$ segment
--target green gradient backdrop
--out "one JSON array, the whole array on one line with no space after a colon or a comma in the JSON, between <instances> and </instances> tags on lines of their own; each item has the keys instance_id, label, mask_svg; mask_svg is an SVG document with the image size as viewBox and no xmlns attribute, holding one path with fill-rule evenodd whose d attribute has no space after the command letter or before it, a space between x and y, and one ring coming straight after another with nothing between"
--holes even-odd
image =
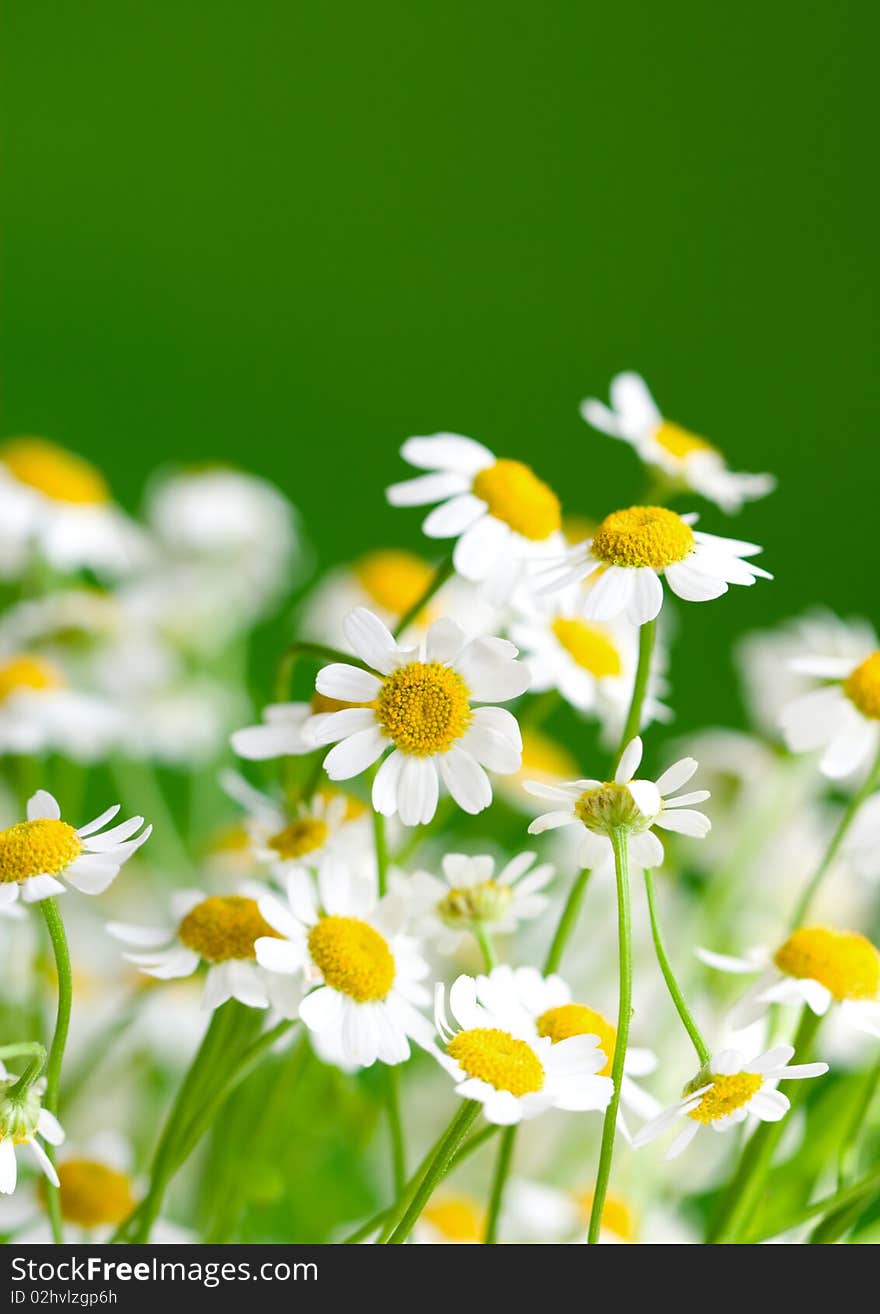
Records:
<instances>
[{"instance_id":1,"label":"green gradient backdrop","mask_svg":"<svg viewBox=\"0 0 880 1314\"><path fill-rule=\"evenodd\" d=\"M624 366L643 370L669 414L717 440L744 469L776 469L780 494L742 514L731 531L763 542L779 581L690 612L675 663L680 724L732 716L736 691L727 656L731 635L822 599L845 611L875 607L877 190L875 73L879 9L872 3L660 3L313 3L170 0L48 0L5 15L5 306L3 318L3 431L43 431L101 461L129 504L157 461L222 457L277 478L300 506L325 562L385 539L418 542L418 515L384 508L381 487L403 473L395 451L406 434L454 428L535 463L573 509L600 512L637 495L636 463L622 446L592 436L577 416L577 402ZM706 514L706 527L725 529L719 513Z\"/></svg>"}]
</instances>

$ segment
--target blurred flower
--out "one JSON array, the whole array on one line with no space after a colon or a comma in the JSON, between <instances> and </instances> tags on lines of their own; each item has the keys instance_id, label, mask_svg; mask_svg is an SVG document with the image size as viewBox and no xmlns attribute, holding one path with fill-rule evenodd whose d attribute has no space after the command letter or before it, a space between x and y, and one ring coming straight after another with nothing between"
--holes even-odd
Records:
<instances>
[{"instance_id":1,"label":"blurred flower","mask_svg":"<svg viewBox=\"0 0 880 1314\"><path fill-rule=\"evenodd\" d=\"M499 707L471 707L471 701L507 701L523 693L528 683L527 668L515 660L517 649L506 640L484 637L468 641L459 627L448 619L433 624L420 648L402 648L379 619L360 607L346 619L346 637L357 655L370 670L338 663L319 671L316 686L321 694L356 705L316 719L305 729L319 745L339 741L326 757L323 766L332 780L348 779L370 768L391 745L393 750L378 770L372 788L373 806L386 817L398 813L404 825L426 824L433 818L437 806L440 778L463 811L476 814L491 804L492 788L484 767L504 775L519 769L521 742L515 717Z\"/></svg>"},{"instance_id":2,"label":"blurred flower","mask_svg":"<svg viewBox=\"0 0 880 1314\"><path fill-rule=\"evenodd\" d=\"M875 650L857 660L842 656L811 656L793 660L792 667L796 672L823 681L822 685L796 698L781 711L780 725L787 745L792 752L807 752L823 749L819 770L832 779L844 778L875 760L880 748L880 650Z\"/></svg>"},{"instance_id":3,"label":"blurred flower","mask_svg":"<svg viewBox=\"0 0 880 1314\"><path fill-rule=\"evenodd\" d=\"M55 1116L40 1104L46 1085L45 1078L40 1078L29 1086L26 1092L19 1094L14 1093L18 1079L7 1072L4 1064L0 1061L0 1194L9 1195L15 1190L17 1182L16 1148L22 1145L29 1146L38 1166L52 1184L58 1186L56 1171L37 1137L41 1137L51 1145L60 1145L64 1139L64 1133Z\"/></svg>"},{"instance_id":4,"label":"blurred flower","mask_svg":"<svg viewBox=\"0 0 880 1314\"><path fill-rule=\"evenodd\" d=\"M591 1191L572 1192L539 1182L514 1177L506 1190L501 1233L513 1242L580 1243L586 1240L593 1195ZM600 1244L629 1244L638 1241L638 1229L633 1209L621 1196L608 1193L604 1202L599 1240Z\"/></svg>"},{"instance_id":5,"label":"blurred flower","mask_svg":"<svg viewBox=\"0 0 880 1314\"><path fill-rule=\"evenodd\" d=\"M503 600L522 574L524 562L562 551L560 502L554 492L522 462L497 458L483 445L461 435L443 434L408 439L402 449L402 457L416 468L431 472L392 486L387 491L389 501L397 507L439 503L424 522L423 529L428 538L457 538L453 556L455 568L463 578L487 583L492 600Z\"/></svg>"},{"instance_id":6,"label":"blurred flower","mask_svg":"<svg viewBox=\"0 0 880 1314\"><path fill-rule=\"evenodd\" d=\"M606 1061L594 1035L573 1035L554 1044L549 1037L539 1037L515 996L501 985L491 990L493 1007L487 1007L480 1001L478 980L461 974L449 990L449 1010L456 1026L450 1026L445 1006L443 985L436 986L435 1021L442 1047L435 1050L437 1059L455 1081L455 1092L462 1098L481 1102L487 1120L500 1125L512 1125L553 1108L575 1112L604 1111L614 1089L609 1078L598 1075Z\"/></svg>"},{"instance_id":7,"label":"blurred flower","mask_svg":"<svg viewBox=\"0 0 880 1314\"><path fill-rule=\"evenodd\" d=\"M331 860L322 866L316 887L311 875L300 872L287 880L288 900L286 906L270 894L260 900L260 911L272 929L269 937L256 940L257 961L268 971L318 986L304 997L298 1016L349 1064L369 1068L376 1060L393 1065L408 1059L410 1037L423 1046L430 1043L431 1027L416 1006L430 1000L422 981L429 972L415 940L402 933L407 905L396 895L376 901L373 882L353 877L344 864Z\"/></svg>"},{"instance_id":8,"label":"blurred flower","mask_svg":"<svg viewBox=\"0 0 880 1314\"><path fill-rule=\"evenodd\" d=\"M269 704L263 710L263 719L260 724L236 730L231 737L232 749L240 756L248 760L268 760L284 756L301 756L315 751L316 746L311 737L305 734L306 723L316 714L317 709L314 702Z\"/></svg>"},{"instance_id":9,"label":"blurred flower","mask_svg":"<svg viewBox=\"0 0 880 1314\"><path fill-rule=\"evenodd\" d=\"M744 502L762 498L774 490L777 480L770 474L734 473L729 469L721 452L704 439L663 418L642 377L633 372L623 372L611 379L611 409L592 397L581 404L581 414L585 421L606 434L622 439L632 446L642 460L688 488L712 501L728 513L739 512Z\"/></svg>"},{"instance_id":10,"label":"blurred flower","mask_svg":"<svg viewBox=\"0 0 880 1314\"><path fill-rule=\"evenodd\" d=\"M51 750L60 751L75 761L92 762L104 755L118 739L121 723L119 713L103 698L69 687L60 666L36 654L16 653L0 656L0 752L22 755L38 754Z\"/></svg>"},{"instance_id":11,"label":"blurred flower","mask_svg":"<svg viewBox=\"0 0 880 1314\"><path fill-rule=\"evenodd\" d=\"M439 1191L426 1205L413 1229L412 1240L414 1244L482 1244L485 1232L485 1209L469 1196Z\"/></svg>"},{"instance_id":12,"label":"blurred flower","mask_svg":"<svg viewBox=\"0 0 880 1314\"><path fill-rule=\"evenodd\" d=\"M702 1070L685 1089L683 1097L644 1126L635 1136L634 1143L638 1148L660 1136L680 1118L688 1118L688 1124L675 1139L665 1157L671 1160L686 1149L702 1126L721 1132L730 1131L750 1115L760 1121L779 1121L790 1108L790 1100L775 1088L780 1080L800 1080L822 1075L829 1070L825 1062L790 1065L795 1050L791 1045L778 1045L748 1063L745 1056L734 1049L722 1051L711 1059L707 1069Z\"/></svg>"},{"instance_id":13,"label":"blurred flower","mask_svg":"<svg viewBox=\"0 0 880 1314\"><path fill-rule=\"evenodd\" d=\"M605 517L592 539L566 552L560 560L536 578L549 592L589 579L593 581L584 598L582 614L592 621L610 621L622 615L635 625L644 624L659 615L663 600L662 577L675 594L686 601L703 602L725 594L730 583L751 586L758 577L772 579L769 573L745 559L763 550L753 543L694 531L697 514L680 515L661 506L634 506Z\"/></svg>"},{"instance_id":14,"label":"blurred flower","mask_svg":"<svg viewBox=\"0 0 880 1314\"><path fill-rule=\"evenodd\" d=\"M554 867L547 863L534 867L535 852L522 852L507 862L496 876L494 858L490 855L446 854L442 859L442 878L421 870L403 879L413 903L417 928L424 937L435 943L440 952L453 953L465 935L476 930L505 934L512 933L520 923L538 917L548 905L548 898L542 892L554 877Z\"/></svg>"},{"instance_id":15,"label":"blurred flower","mask_svg":"<svg viewBox=\"0 0 880 1314\"><path fill-rule=\"evenodd\" d=\"M579 858L582 868L607 868L614 859L610 836L612 829L625 829L628 834L629 853L636 864L647 868L659 866L664 860L664 847L652 830L654 826L698 838L705 836L710 828L709 818L689 805L705 801L710 794L705 790L669 798L695 774L699 764L692 758L684 758L667 769L656 782L632 779L642 759L642 739L634 738L623 753L612 783L583 779L554 787L534 782L527 786L531 794L557 803L560 807L535 819L529 826L529 833L539 834L548 830L579 823L584 827Z\"/></svg>"},{"instance_id":16,"label":"blurred flower","mask_svg":"<svg viewBox=\"0 0 880 1314\"><path fill-rule=\"evenodd\" d=\"M0 831L0 903L11 903L20 896L28 904L65 892L64 881L83 893L100 894L111 884L122 866L150 836L153 826L147 826L137 835L144 822L144 817L134 817L109 829L102 829L119 813L119 805L113 806L78 830L62 820L59 804L47 791L39 790L27 802L27 819Z\"/></svg>"}]
</instances>

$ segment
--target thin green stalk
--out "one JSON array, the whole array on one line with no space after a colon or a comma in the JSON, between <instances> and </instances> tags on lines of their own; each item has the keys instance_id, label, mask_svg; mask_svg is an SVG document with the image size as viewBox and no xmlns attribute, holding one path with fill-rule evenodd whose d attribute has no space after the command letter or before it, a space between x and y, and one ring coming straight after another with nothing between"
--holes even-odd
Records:
<instances>
[{"instance_id":1,"label":"thin green stalk","mask_svg":"<svg viewBox=\"0 0 880 1314\"><path fill-rule=\"evenodd\" d=\"M498 1227L506 1182L510 1172L516 1139L516 1126L510 1126L503 1129L498 1155L487 1217L485 1235L485 1244L493 1244L497 1242Z\"/></svg>"},{"instance_id":2,"label":"thin green stalk","mask_svg":"<svg viewBox=\"0 0 880 1314\"><path fill-rule=\"evenodd\" d=\"M13 1085L9 1089L7 1094L9 1099L14 1100L21 1099L40 1075L43 1070L47 1057L45 1047L37 1041L33 1043L7 1046L0 1053L0 1057L7 1058L21 1057L28 1055L30 1060Z\"/></svg>"},{"instance_id":3,"label":"thin green stalk","mask_svg":"<svg viewBox=\"0 0 880 1314\"><path fill-rule=\"evenodd\" d=\"M845 837L863 802L880 785L880 754L862 786L853 796L845 810L840 822L816 871L802 893L793 913L790 924L792 930L802 925L812 903L823 881L830 869Z\"/></svg>"},{"instance_id":4,"label":"thin green stalk","mask_svg":"<svg viewBox=\"0 0 880 1314\"><path fill-rule=\"evenodd\" d=\"M618 750L613 763L612 774L616 771L626 747L632 739L638 735L641 727L643 706L649 683L651 664L656 634L656 619L641 625L639 632L638 660L632 695Z\"/></svg>"},{"instance_id":5,"label":"thin green stalk","mask_svg":"<svg viewBox=\"0 0 880 1314\"><path fill-rule=\"evenodd\" d=\"M57 1115L59 1104L60 1082L64 1053L69 1028L73 991L71 961L63 922L56 899L50 897L40 901L40 906L52 945L57 975L58 995L55 1026L46 1066L46 1088L42 1105L50 1112ZM63 1242L63 1231L58 1190L50 1185L47 1194L47 1207L55 1245ZM54 1164L55 1156L54 1147L46 1146L49 1157Z\"/></svg>"},{"instance_id":6,"label":"thin green stalk","mask_svg":"<svg viewBox=\"0 0 880 1314\"><path fill-rule=\"evenodd\" d=\"M663 943L657 910L653 874L650 869L645 869L644 876L652 935L656 957L670 995L684 1027L688 1034L702 1066L709 1065L711 1053L688 1006L675 976Z\"/></svg>"},{"instance_id":7,"label":"thin green stalk","mask_svg":"<svg viewBox=\"0 0 880 1314\"><path fill-rule=\"evenodd\" d=\"M477 923L472 930L477 941L484 959L485 967L487 972L491 972L497 963L497 959L493 943L490 935L483 925Z\"/></svg>"},{"instance_id":8,"label":"thin green stalk","mask_svg":"<svg viewBox=\"0 0 880 1314\"><path fill-rule=\"evenodd\" d=\"M0 1060L13 1059L21 1057L33 1058L40 1055L44 1064L46 1056L45 1047L39 1042L18 1042L0 1047Z\"/></svg>"},{"instance_id":9,"label":"thin green stalk","mask_svg":"<svg viewBox=\"0 0 880 1314\"><path fill-rule=\"evenodd\" d=\"M707 1234L706 1242L710 1244L726 1244L738 1242L758 1202L772 1157L787 1124L785 1119L775 1122L761 1122L743 1148L739 1163L722 1197L719 1208ZM795 1057L800 1063L807 1060L821 1019L805 1005L794 1041ZM798 1081L788 1093L792 1107L805 1095L804 1083ZM791 1082L782 1082L781 1086L789 1087Z\"/></svg>"},{"instance_id":10,"label":"thin green stalk","mask_svg":"<svg viewBox=\"0 0 880 1314\"><path fill-rule=\"evenodd\" d=\"M482 1109L482 1105L477 1101L468 1100L454 1119L422 1177L400 1221L388 1239L387 1244L401 1244L405 1242L437 1186L449 1170L456 1151Z\"/></svg>"},{"instance_id":11,"label":"thin green stalk","mask_svg":"<svg viewBox=\"0 0 880 1314\"><path fill-rule=\"evenodd\" d=\"M373 808L372 815L373 834L377 871L378 894L381 899L387 892L389 859L384 816Z\"/></svg>"},{"instance_id":12,"label":"thin green stalk","mask_svg":"<svg viewBox=\"0 0 880 1314\"><path fill-rule=\"evenodd\" d=\"M590 869L582 869L575 878L568 895L544 964L544 974L549 975L558 971L566 946L576 923L590 876Z\"/></svg>"},{"instance_id":13,"label":"thin green stalk","mask_svg":"<svg viewBox=\"0 0 880 1314\"><path fill-rule=\"evenodd\" d=\"M451 555L440 563L424 592L400 618L393 632L395 638L399 637L418 616L428 603L442 587L454 572L454 565Z\"/></svg>"},{"instance_id":14,"label":"thin green stalk","mask_svg":"<svg viewBox=\"0 0 880 1314\"><path fill-rule=\"evenodd\" d=\"M628 850L628 836L625 830L617 828L612 831L611 840L614 851L618 912L619 996L616 1039L612 1069L613 1093L605 1114L598 1167L589 1226L588 1244L598 1244L602 1217L611 1171L621 1088L628 1043L632 1006L632 942Z\"/></svg>"}]
</instances>

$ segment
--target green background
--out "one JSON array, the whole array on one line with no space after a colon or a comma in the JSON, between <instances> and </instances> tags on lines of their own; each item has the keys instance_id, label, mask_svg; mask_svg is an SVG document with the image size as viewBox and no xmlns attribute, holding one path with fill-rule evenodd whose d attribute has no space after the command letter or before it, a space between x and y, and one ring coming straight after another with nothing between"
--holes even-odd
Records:
<instances>
[{"instance_id":1,"label":"green background","mask_svg":"<svg viewBox=\"0 0 880 1314\"><path fill-rule=\"evenodd\" d=\"M301 3L229 0L49 0L8 11L4 36L5 202L2 430L44 432L100 461L130 506L156 463L223 457L278 479L299 506L325 563L388 540L418 544L418 513L385 508L382 487L405 472L395 452L406 434L454 428L533 463L574 509L601 514L638 496L641 480L630 452L582 425L576 404L624 366L643 371L667 413L717 441L739 468L778 472L780 492L730 523L708 508L703 527L758 539L777 581L688 612L674 667L679 725L731 718L736 704L728 653L732 636L817 601L869 612L877 598L869 527L877 508L876 381L876 6L868 3L519 3Z\"/></svg>"}]
</instances>

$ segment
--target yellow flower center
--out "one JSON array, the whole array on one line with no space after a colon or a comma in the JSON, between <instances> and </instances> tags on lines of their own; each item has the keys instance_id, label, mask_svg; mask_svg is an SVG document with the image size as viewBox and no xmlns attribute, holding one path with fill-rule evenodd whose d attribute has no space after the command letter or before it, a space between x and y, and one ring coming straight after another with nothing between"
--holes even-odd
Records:
<instances>
[{"instance_id":1,"label":"yellow flower center","mask_svg":"<svg viewBox=\"0 0 880 1314\"><path fill-rule=\"evenodd\" d=\"M583 1035L598 1035L599 1047L608 1060L599 1075L610 1077L616 1042L616 1028L599 1013L583 1005L571 1003L552 1008L541 1014L536 1022L539 1035L549 1037L554 1044L574 1036Z\"/></svg>"},{"instance_id":2,"label":"yellow flower center","mask_svg":"<svg viewBox=\"0 0 880 1314\"><path fill-rule=\"evenodd\" d=\"M278 933L262 917L256 900L241 896L211 896L198 904L182 919L178 933L181 942L209 963L256 958L254 943L260 937L278 937Z\"/></svg>"},{"instance_id":3,"label":"yellow flower center","mask_svg":"<svg viewBox=\"0 0 880 1314\"><path fill-rule=\"evenodd\" d=\"M665 451L675 459L682 460L697 452L714 452L718 451L708 441L692 433L675 423L663 420L654 432L654 440Z\"/></svg>"},{"instance_id":4,"label":"yellow flower center","mask_svg":"<svg viewBox=\"0 0 880 1314\"><path fill-rule=\"evenodd\" d=\"M82 853L82 843L75 829L64 821L53 819L37 819L18 823L0 832L0 883L20 882L41 874L58 875Z\"/></svg>"},{"instance_id":5,"label":"yellow flower center","mask_svg":"<svg viewBox=\"0 0 880 1314\"><path fill-rule=\"evenodd\" d=\"M612 1234L621 1242L634 1243L637 1235L637 1225L634 1212L624 1199L616 1195L610 1193L606 1196L602 1211L601 1222L602 1230ZM584 1224L588 1226L591 1216L594 1194L591 1190L575 1196L580 1209Z\"/></svg>"},{"instance_id":6,"label":"yellow flower center","mask_svg":"<svg viewBox=\"0 0 880 1314\"><path fill-rule=\"evenodd\" d=\"M880 719L880 651L872 654L853 670L843 684L844 692L865 718L875 720Z\"/></svg>"},{"instance_id":7,"label":"yellow flower center","mask_svg":"<svg viewBox=\"0 0 880 1314\"><path fill-rule=\"evenodd\" d=\"M324 916L309 930L308 943L311 958L322 974L327 985L361 1003L385 999L393 986L396 972L395 960L386 940L373 926L358 918L339 916Z\"/></svg>"},{"instance_id":8,"label":"yellow flower center","mask_svg":"<svg viewBox=\"0 0 880 1314\"><path fill-rule=\"evenodd\" d=\"M570 780L577 777L579 773L578 764L568 750L543 732L532 728L523 727L522 769L518 774L525 779Z\"/></svg>"},{"instance_id":9,"label":"yellow flower center","mask_svg":"<svg viewBox=\"0 0 880 1314\"><path fill-rule=\"evenodd\" d=\"M486 923L499 920L506 912L513 897L513 891L510 886L491 880L476 885L452 888L438 905L438 914L444 921L453 926L476 922Z\"/></svg>"},{"instance_id":10,"label":"yellow flower center","mask_svg":"<svg viewBox=\"0 0 880 1314\"><path fill-rule=\"evenodd\" d=\"M70 1159L59 1164L57 1169L60 1183L60 1199L61 1213L65 1220L84 1228L116 1224L130 1213L135 1203L131 1182L124 1174L100 1162L84 1159Z\"/></svg>"},{"instance_id":11,"label":"yellow flower center","mask_svg":"<svg viewBox=\"0 0 880 1314\"><path fill-rule=\"evenodd\" d=\"M692 529L681 517L665 508L635 506L611 514L603 520L592 541L591 550L593 556L606 564L621 567L649 567L659 570L685 559L693 551L695 541Z\"/></svg>"},{"instance_id":12,"label":"yellow flower center","mask_svg":"<svg viewBox=\"0 0 880 1314\"><path fill-rule=\"evenodd\" d=\"M448 1196L428 1203L421 1217L450 1243L465 1244L482 1242L484 1230L484 1211L468 1197L460 1196Z\"/></svg>"},{"instance_id":13,"label":"yellow flower center","mask_svg":"<svg viewBox=\"0 0 880 1314\"><path fill-rule=\"evenodd\" d=\"M451 668L436 662L412 662L401 667L385 678L375 704L377 717L382 730L402 752L417 756L426 756L446 752L464 733L470 723L472 714L469 703L469 690L459 674Z\"/></svg>"},{"instance_id":14,"label":"yellow flower center","mask_svg":"<svg viewBox=\"0 0 880 1314\"><path fill-rule=\"evenodd\" d=\"M746 1105L762 1086L762 1077L756 1073L741 1072L729 1075L716 1074L712 1075L712 1084L702 1097L698 1105L687 1114L690 1118L704 1124L709 1124L732 1113Z\"/></svg>"},{"instance_id":15,"label":"yellow flower center","mask_svg":"<svg viewBox=\"0 0 880 1314\"><path fill-rule=\"evenodd\" d=\"M394 615L403 615L422 597L431 582L433 572L429 564L416 555L402 550L389 549L376 551L362 558L354 567L355 574L364 591L379 608Z\"/></svg>"},{"instance_id":16,"label":"yellow flower center","mask_svg":"<svg viewBox=\"0 0 880 1314\"><path fill-rule=\"evenodd\" d=\"M475 1078L493 1086L496 1090L508 1092L518 1097L541 1090L544 1084L544 1068L530 1045L502 1030L494 1028L476 1028L459 1032L448 1045L447 1051L470 1078Z\"/></svg>"},{"instance_id":17,"label":"yellow flower center","mask_svg":"<svg viewBox=\"0 0 880 1314\"><path fill-rule=\"evenodd\" d=\"M774 955L774 962L784 974L800 979L809 978L818 981L838 1000L874 999L880 989L880 954L870 940L856 932L838 931L823 927L809 927L796 930Z\"/></svg>"},{"instance_id":18,"label":"yellow flower center","mask_svg":"<svg viewBox=\"0 0 880 1314\"><path fill-rule=\"evenodd\" d=\"M267 845L284 860L293 860L320 849L326 841L329 831L326 822L318 818L304 817L293 821L267 840Z\"/></svg>"},{"instance_id":19,"label":"yellow flower center","mask_svg":"<svg viewBox=\"0 0 880 1314\"><path fill-rule=\"evenodd\" d=\"M20 438L9 441L0 448L0 458L19 482L36 489L47 497L56 501L82 505L107 503L110 491L102 474L88 462L51 442L40 438Z\"/></svg>"},{"instance_id":20,"label":"yellow flower center","mask_svg":"<svg viewBox=\"0 0 880 1314\"><path fill-rule=\"evenodd\" d=\"M610 630L605 626L588 622L580 619L559 617L552 622L552 630L557 640L577 664L598 679L620 675L622 670L621 657L612 639Z\"/></svg>"},{"instance_id":21,"label":"yellow flower center","mask_svg":"<svg viewBox=\"0 0 880 1314\"><path fill-rule=\"evenodd\" d=\"M52 665L41 658L27 655L15 655L0 663L0 703L13 694L22 690L35 691L49 691L60 687L63 683L60 674Z\"/></svg>"},{"instance_id":22,"label":"yellow flower center","mask_svg":"<svg viewBox=\"0 0 880 1314\"><path fill-rule=\"evenodd\" d=\"M529 466L519 461L504 459L477 473L473 483L473 494L487 503L490 514L505 523L517 534L534 541L544 540L561 528L561 510L559 500L551 488L536 476Z\"/></svg>"}]
</instances>

